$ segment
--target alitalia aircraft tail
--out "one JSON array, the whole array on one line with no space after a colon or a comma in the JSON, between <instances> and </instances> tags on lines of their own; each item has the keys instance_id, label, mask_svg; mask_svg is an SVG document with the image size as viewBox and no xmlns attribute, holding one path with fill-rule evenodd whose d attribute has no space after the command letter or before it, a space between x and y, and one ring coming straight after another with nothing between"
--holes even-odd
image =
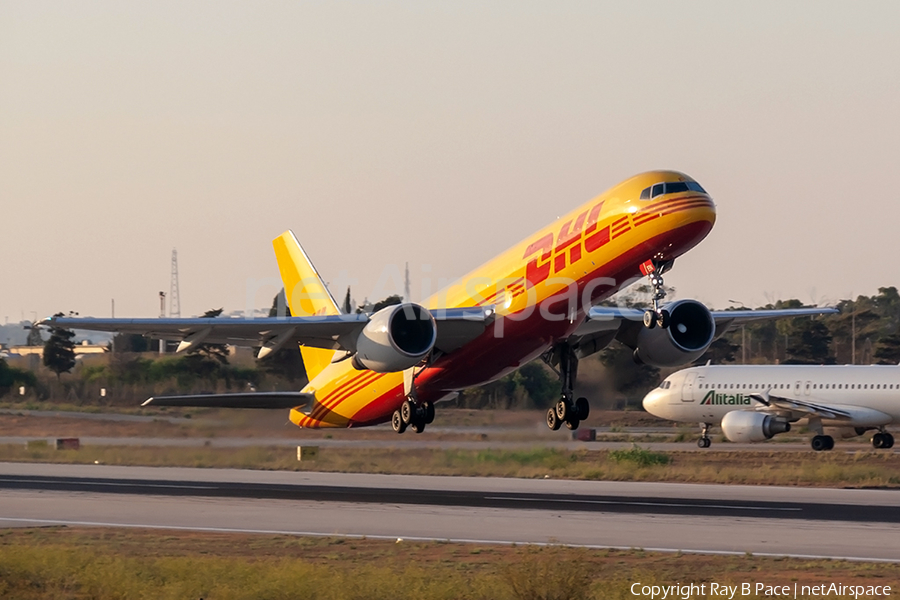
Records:
<instances>
[{"instance_id":1,"label":"alitalia aircraft tail","mask_svg":"<svg viewBox=\"0 0 900 600\"><path fill-rule=\"evenodd\" d=\"M287 302L293 316L321 316L342 314L340 309L291 230L272 240L283 283ZM332 360L335 351L324 349L300 346L308 380L313 380Z\"/></svg>"}]
</instances>

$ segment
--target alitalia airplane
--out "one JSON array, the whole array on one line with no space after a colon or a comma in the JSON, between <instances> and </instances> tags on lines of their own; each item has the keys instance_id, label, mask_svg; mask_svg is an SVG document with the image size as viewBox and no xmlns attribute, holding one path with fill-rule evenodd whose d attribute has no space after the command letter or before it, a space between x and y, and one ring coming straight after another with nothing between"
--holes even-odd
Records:
<instances>
[{"instance_id":1,"label":"alitalia airplane","mask_svg":"<svg viewBox=\"0 0 900 600\"><path fill-rule=\"evenodd\" d=\"M547 413L548 427L575 429L590 413L587 399L573 397L578 361L617 339L633 349L636 360L659 366L678 366L696 360L716 337L733 324L753 319L820 314L830 309L712 312L695 300L681 300L664 305L663 273L672 267L674 260L702 241L713 227L717 215L712 199L694 179L676 171L652 171L630 178L575 209L425 301L391 306L372 314L343 314L294 234L289 230L274 240L274 248L292 316L256 319L128 319L52 318L42 321L45 326L143 334L153 338L180 341L180 352L205 341L259 347L259 357L299 346L309 383L298 392L216 394L151 398L145 404L157 406L196 406L290 408L290 421L303 428L358 427L390 422L399 434L409 427L420 433L434 418L434 405L464 389L493 381L540 357L559 374L561 397ZM653 289L653 308L646 311L603 307L596 305L644 275Z\"/></svg>"},{"instance_id":2,"label":"alitalia airplane","mask_svg":"<svg viewBox=\"0 0 900 600\"><path fill-rule=\"evenodd\" d=\"M791 423L807 418L809 429L815 433L810 444L815 451L832 450L834 438L825 434L824 427L834 428L844 438L855 437L876 429L871 441L875 448L892 448L894 437L884 429L886 425L900 420L900 367L892 365L853 366L765 365L718 366L708 365L685 369L672 374L643 399L644 408L653 415L675 421L700 423L703 431L698 443L701 448L709 448L708 428L720 422L724 434L731 442L759 442L790 430Z\"/></svg>"}]
</instances>

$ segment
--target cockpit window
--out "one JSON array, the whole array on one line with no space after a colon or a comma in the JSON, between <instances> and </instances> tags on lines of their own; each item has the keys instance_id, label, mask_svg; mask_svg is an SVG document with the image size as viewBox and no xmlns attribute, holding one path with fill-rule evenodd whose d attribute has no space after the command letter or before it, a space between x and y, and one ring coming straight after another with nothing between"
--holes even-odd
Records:
<instances>
[{"instance_id":1,"label":"cockpit window","mask_svg":"<svg viewBox=\"0 0 900 600\"><path fill-rule=\"evenodd\" d=\"M706 193L705 190L696 182L690 181L688 182L677 182L659 183L644 189L640 195L640 199L645 200L652 199L664 194L681 193L681 192L692 191Z\"/></svg>"}]
</instances>

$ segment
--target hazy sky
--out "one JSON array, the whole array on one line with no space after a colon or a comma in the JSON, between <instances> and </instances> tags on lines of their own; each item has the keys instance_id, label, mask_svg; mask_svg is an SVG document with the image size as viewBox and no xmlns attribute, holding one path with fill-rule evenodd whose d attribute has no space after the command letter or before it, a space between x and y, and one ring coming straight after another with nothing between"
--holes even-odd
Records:
<instances>
[{"instance_id":1,"label":"hazy sky","mask_svg":"<svg viewBox=\"0 0 900 600\"><path fill-rule=\"evenodd\" d=\"M706 241L682 258L665 280L679 292L724 308L730 298L753 306L778 298L831 301L899 284L900 210L900 2L366 2L29 2L0 2L0 319L42 316L62 310L107 317L114 297L117 316L155 316L159 290L168 291L171 249L179 251L182 316L222 306L229 310L269 304L278 274L270 240L291 227L327 281L355 280L354 297L385 295L375 287L386 266L409 262L415 298L423 279L455 278L605 189L638 172L656 168L680 169L700 181L717 201L718 222Z\"/></svg>"}]
</instances>

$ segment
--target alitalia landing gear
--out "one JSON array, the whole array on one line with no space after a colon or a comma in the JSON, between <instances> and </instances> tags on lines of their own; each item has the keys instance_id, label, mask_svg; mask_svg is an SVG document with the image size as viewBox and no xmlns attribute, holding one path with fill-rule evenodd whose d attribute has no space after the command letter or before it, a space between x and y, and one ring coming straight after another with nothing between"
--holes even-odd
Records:
<instances>
[{"instance_id":1,"label":"alitalia landing gear","mask_svg":"<svg viewBox=\"0 0 900 600\"><path fill-rule=\"evenodd\" d=\"M657 326L661 328L667 328L669 324L670 316L669 312L665 309L660 309L659 302L665 298L666 294L662 274L671 268L675 261L659 261L652 259L646 261L639 266L642 274L648 277L650 285L653 291L652 300L653 308L646 311L643 316L643 322L645 327L651 329Z\"/></svg>"},{"instance_id":2,"label":"alitalia landing gear","mask_svg":"<svg viewBox=\"0 0 900 600\"><path fill-rule=\"evenodd\" d=\"M811 448L815 451L826 451L834 449L834 441L833 437L824 434L823 426L820 418L810 418L808 424L809 430L816 434L811 441Z\"/></svg>"},{"instance_id":3,"label":"alitalia landing gear","mask_svg":"<svg viewBox=\"0 0 900 600\"><path fill-rule=\"evenodd\" d=\"M561 397L552 408L548 409L546 420L548 427L552 430L557 430L564 424L570 431L578 428L581 422L589 417L590 405L586 398L574 398L574 387L577 374L578 359L573 349L566 343L549 351L542 357L548 365L556 371L560 378L562 389ZM553 366L558 364L558 369Z\"/></svg>"},{"instance_id":4,"label":"alitalia landing gear","mask_svg":"<svg viewBox=\"0 0 900 600\"><path fill-rule=\"evenodd\" d=\"M814 451L823 451L832 450L834 447L834 441L833 437L826 435L815 435L811 441L811 446Z\"/></svg>"},{"instance_id":5,"label":"alitalia landing gear","mask_svg":"<svg viewBox=\"0 0 900 600\"><path fill-rule=\"evenodd\" d=\"M874 449L887 449L892 448L894 444L894 440L893 436L882 428L878 432L874 434L871 441Z\"/></svg>"},{"instance_id":6,"label":"alitalia landing gear","mask_svg":"<svg viewBox=\"0 0 900 600\"><path fill-rule=\"evenodd\" d=\"M711 425L710 423L702 423L702 431L701 438L697 442L698 448L709 448L711 445L711 441L708 435L708 432Z\"/></svg>"}]
</instances>

